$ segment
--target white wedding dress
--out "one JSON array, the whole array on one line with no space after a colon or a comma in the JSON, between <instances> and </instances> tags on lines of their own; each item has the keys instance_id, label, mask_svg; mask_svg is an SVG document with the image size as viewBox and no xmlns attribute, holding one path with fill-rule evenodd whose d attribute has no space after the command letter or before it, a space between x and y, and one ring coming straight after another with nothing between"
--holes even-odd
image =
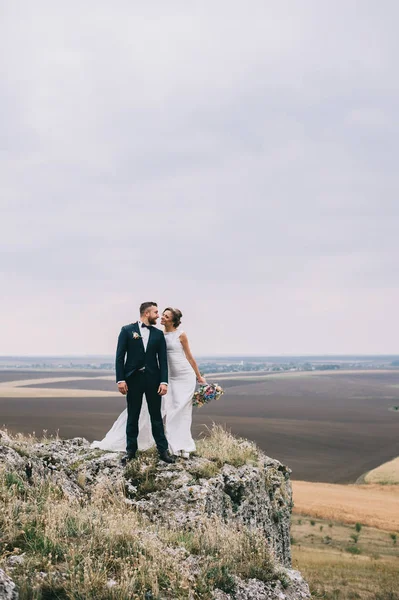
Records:
<instances>
[{"instance_id":1,"label":"white wedding dress","mask_svg":"<svg viewBox=\"0 0 399 600\"><path fill-rule=\"evenodd\" d=\"M189 452L195 451L196 447L191 434L192 412L192 400L196 385L196 379L195 374L185 355L184 349L179 339L183 332L182 328L178 328L175 332L165 332L167 351L169 379L168 392L163 398L165 434L169 444L170 453L176 454L180 451Z\"/></svg>"},{"instance_id":2,"label":"white wedding dress","mask_svg":"<svg viewBox=\"0 0 399 600\"><path fill-rule=\"evenodd\" d=\"M195 390L196 378L193 370L186 357L179 338L184 331L180 328L173 332L165 332L167 351L169 379L168 392L163 398L162 408L165 430L165 434L169 444L170 453L176 454L180 451L191 452L195 450L195 443L191 434L192 410L192 398ZM111 451L126 451L126 430L127 408L120 415L102 441L94 441L90 447ZM153 446L154 442L151 431L151 424L147 404L144 397L139 420L138 450L146 450Z\"/></svg>"}]
</instances>

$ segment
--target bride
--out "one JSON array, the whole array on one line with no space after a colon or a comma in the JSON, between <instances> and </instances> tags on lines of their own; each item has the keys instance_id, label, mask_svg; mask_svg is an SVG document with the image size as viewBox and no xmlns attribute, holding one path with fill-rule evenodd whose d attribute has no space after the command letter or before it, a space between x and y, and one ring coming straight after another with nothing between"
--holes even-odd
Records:
<instances>
[{"instance_id":1,"label":"bride","mask_svg":"<svg viewBox=\"0 0 399 600\"><path fill-rule=\"evenodd\" d=\"M189 458L189 453L195 450L195 443L191 434L192 410L192 398L195 390L196 380L200 383L205 383L205 379L201 376L196 362L191 352L186 334L180 326L182 315L181 310L168 307L163 311L161 323L164 327L164 331L167 348L169 379L168 392L163 398L163 415L166 435L171 453L184 458ZM103 440L93 442L91 447L113 451L124 451L126 446L126 431L127 409L125 409L115 422ZM139 422L138 450L146 450L153 446L154 442L151 432L151 427L147 404L143 401Z\"/></svg>"},{"instance_id":2,"label":"bride","mask_svg":"<svg viewBox=\"0 0 399 600\"><path fill-rule=\"evenodd\" d=\"M196 449L191 433L192 411L192 398L195 390L196 380L200 383L205 383L205 379L201 375L195 360L191 353L186 332L180 327L182 315L181 310L168 307L163 311L161 323L164 327L164 331L167 349L169 380L168 393L163 397L165 420L165 433L171 453L189 459L189 453Z\"/></svg>"}]
</instances>

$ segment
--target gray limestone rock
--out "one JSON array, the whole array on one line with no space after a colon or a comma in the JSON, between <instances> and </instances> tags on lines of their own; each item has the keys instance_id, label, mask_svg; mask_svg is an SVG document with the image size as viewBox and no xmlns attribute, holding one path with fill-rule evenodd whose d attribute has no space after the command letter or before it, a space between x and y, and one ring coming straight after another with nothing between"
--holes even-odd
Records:
<instances>
[{"instance_id":1,"label":"gray limestone rock","mask_svg":"<svg viewBox=\"0 0 399 600\"><path fill-rule=\"evenodd\" d=\"M254 579L244 581L237 577L235 578L236 588L234 595L228 594L219 590L214 591L214 600L247 600L303 600L310 599L311 596L308 585L299 572L287 569L283 572L286 578L286 587L280 581L274 582L264 582Z\"/></svg>"},{"instance_id":2,"label":"gray limestone rock","mask_svg":"<svg viewBox=\"0 0 399 600\"><path fill-rule=\"evenodd\" d=\"M195 456L171 465L159 462L153 457L146 458L130 471L123 468L120 461L121 454L92 449L88 441L82 438L68 440L54 439L39 443L24 443L0 435L0 467L17 473L34 485L37 480L49 479L62 490L65 496L73 501L88 498L97 486L125 489L126 502L152 522L169 523L174 527L179 526L189 529L196 527L202 517L217 515L227 523L242 524L250 528L260 529L268 540L281 569L282 581L264 582L254 579L244 581L236 577L236 600L253 600L267 598L275 600L298 600L310 597L308 587L298 572L291 570L290 531L290 519L292 507L292 493L289 469L277 461L261 454L257 465L248 464L238 467L226 463L220 468L206 458ZM14 585L2 571L0 577L0 598L17 598ZM151 471L153 487L142 492L140 488L140 469ZM230 595L218 590L214 594L215 600L229 599ZM10 560L11 571L14 566Z\"/></svg>"},{"instance_id":3,"label":"gray limestone rock","mask_svg":"<svg viewBox=\"0 0 399 600\"><path fill-rule=\"evenodd\" d=\"M24 469L26 461L11 447L5 444L3 439L0 439L3 445L0 445L0 465L5 465L9 471L10 470L19 471Z\"/></svg>"},{"instance_id":4,"label":"gray limestone rock","mask_svg":"<svg viewBox=\"0 0 399 600\"><path fill-rule=\"evenodd\" d=\"M18 600L19 595L18 594L15 583L12 580L1 568L0 570L0 600Z\"/></svg>"},{"instance_id":5,"label":"gray limestone rock","mask_svg":"<svg viewBox=\"0 0 399 600\"><path fill-rule=\"evenodd\" d=\"M290 537L290 519L292 504L292 492L288 470L276 461L271 462L265 457L265 466L259 467L247 465L238 468L226 464L215 477L193 481L189 470L197 471L207 460L196 457L186 462L184 466L160 467L161 471L158 476L161 480L167 473L171 475L168 487L135 502L142 512L148 515L152 521L167 521L186 526L193 525L202 514L216 515L228 522L237 522L253 528L261 528L274 550L276 556L281 563L287 567L291 566ZM186 471L181 474L180 469Z\"/></svg>"}]
</instances>

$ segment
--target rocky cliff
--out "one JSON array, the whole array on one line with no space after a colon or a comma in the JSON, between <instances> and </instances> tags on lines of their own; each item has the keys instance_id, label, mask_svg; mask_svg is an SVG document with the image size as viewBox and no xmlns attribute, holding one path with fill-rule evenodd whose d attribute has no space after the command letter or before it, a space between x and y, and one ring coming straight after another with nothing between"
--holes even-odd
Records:
<instances>
[{"instance_id":1,"label":"rocky cliff","mask_svg":"<svg viewBox=\"0 0 399 600\"><path fill-rule=\"evenodd\" d=\"M292 497L289 468L263 454L250 442L235 438L217 426L198 445L198 454L189 460L180 459L174 466L158 462L155 452L149 451L123 469L118 454L92 450L87 440L35 439L11 437L3 431L0 438L0 496L1 504L0 527L0 598L100 598L144 598L148 599L185 598L253 599L257 598L296 599L310 597L308 588L299 573L291 569L290 542L290 520Z\"/></svg>"}]
</instances>

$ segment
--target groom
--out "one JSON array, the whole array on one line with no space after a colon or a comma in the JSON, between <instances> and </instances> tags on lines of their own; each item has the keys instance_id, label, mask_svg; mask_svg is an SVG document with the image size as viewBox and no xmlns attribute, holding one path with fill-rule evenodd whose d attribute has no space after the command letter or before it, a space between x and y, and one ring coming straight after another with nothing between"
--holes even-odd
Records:
<instances>
[{"instance_id":1,"label":"groom","mask_svg":"<svg viewBox=\"0 0 399 600\"><path fill-rule=\"evenodd\" d=\"M137 441L139 430L139 419L144 393L146 398L151 421L152 432L161 460L168 463L174 462L168 451L168 443L165 436L161 412L161 397L167 393L168 379L168 372L166 344L163 332L154 327L159 317L157 304L153 302L146 302L140 305L140 320L132 324L122 327L118 340L116 356L116 379L119 392L127 397L127 423L126 428L127 452L122 460L123 464L135 458L138 446Z\"/></svg>"}]
</instances>

